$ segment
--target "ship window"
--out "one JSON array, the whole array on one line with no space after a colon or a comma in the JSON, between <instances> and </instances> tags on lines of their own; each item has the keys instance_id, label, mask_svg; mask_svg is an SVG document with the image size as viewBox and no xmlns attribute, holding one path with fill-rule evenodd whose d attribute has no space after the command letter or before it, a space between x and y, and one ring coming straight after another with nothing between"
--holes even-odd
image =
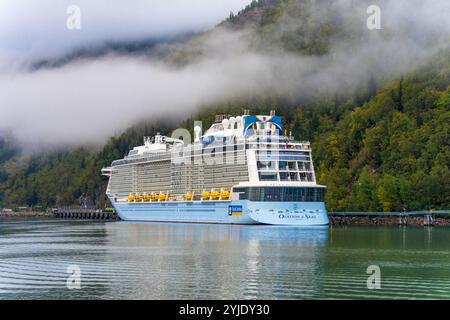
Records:
<instances>
[{"instance_id":1,"label":"ship window","mask_svg":"<svg viewBox=\"0 0 450 320\"><path fill-rule=\"evenodd\" d=\"M311 166L310 162L306 162L304 163L305 167L306 172L307 171L311 171Z\"/></svg>"},{"instance_id":2,"label":"ship window","mask_svg":"<svg viewBox=\"0 0 450 320\"><path fill-rule=\"evenodd\" d=\"M234 188L233 191L234 192L239 194L239 200L248 200L248 188Z\"/></svg>"},{"instance_id":3,"label":"ship window","mask_svg":"<svg viewBox=\"0 0 450 320\"><path fill-rule=\"evenodd\" d=\"M294 172L289 173L290 176L290 180L293 181L298 181L298 174Z\"/></svg>"},{"instance_id":4,"label":"ship window","mask_svg":"<svg viewBox=\"0 0 450 320\"><path fill-rule=\"evenodd\" d=\"M288 164L289 171L290 170L296 170L296 163L291 161L287 162Z\"/></svg>"},{"instance_id":5,"label":"ship window","mask_svg":"<svg viewBox=\"0 0 450 320\"><path fill-rule=\"evenodd\" d=\"M259 172L259 177L260 181L276 181L278 180L277 173L275 172Z\"/></svg>"},{"instance_id":6,"label":"ship window","mask_svg":"<svg viewBox=\"0 0 450 320\"><path fill-rule=\"evenodd\" d=\"M287 168L287 162L285 161L279 161L279 169L282 170L287 170L288 166Z\"/></svg>"},{"instance_id":7,"label":"ship window","mask_svg":"<svg viewBox=\"0 0 450 320\"><path fill-rule=\"evenodd\" d=\"M284 181L288 181L290 178L289 173L287 172L280 172L280 180Z\"/></svg>"},{"instance_id":8,"label":"ship window","mask_svg":"<svg viewBox=\"0 0 450 320\"><path fill-rule=\"evenodd\" d=\"M130 156L138 154L139 150L130 150L129 155Z\"/></svg>"},{"instance_id":9,"label":"ship window","mask_svg":"<svg viewBox=\"0 0 450 320\"><path fill-rule=\"evenodd\" d=\"M321 188L315 187L316 188L300 187L251 187L247 188L236 188L232 191L239 193L239 200L264 201L281 201L304 202L323 202L325 195L325 188Z\"/></svg>"},{"instance_id":10,"label":"ship window","mask_svg":"<svg viewBox=\"0 0 450 320\"><path fill-rule=\"evenodd\" d=\"M258 161L257 164L258 169L276 169L275 164L275 162L271 161Z\"/></svg>"},{"instance_id":11,"label":"ship window","mask_svg":"<svg viewBox=\"0 0 450 320\"><path fill-rule=\"evenodd\" d=\"M259 188L260 190L260 195L261 193L260 199L263 199L263 201L282 201L282 188Z\"/></svg>"}]
</instances>

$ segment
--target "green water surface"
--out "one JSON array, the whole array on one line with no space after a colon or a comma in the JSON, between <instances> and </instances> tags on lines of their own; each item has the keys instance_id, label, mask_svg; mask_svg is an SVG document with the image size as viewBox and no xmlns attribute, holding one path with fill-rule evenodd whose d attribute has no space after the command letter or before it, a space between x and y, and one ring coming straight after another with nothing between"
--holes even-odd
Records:
<instances>
[{"instance_id":1,"label":"green water surface","mask_svg":"<svg viewBox=\"0 0 450 320\"><path fill-rule=\"evenodd\" d=\"M100 222L49 220L21 220L2 219L0 223L0 299L450 299L450 228L390 227L375 226L371 227L348 226L344 227L306 228L267 226L250 226ZM368 289L367 282L369 275L366 270L370 265L379 266L381 289ZM69 289L66 283L74 266L80 270L80 289Z\"/></svg>"}]
</instances>

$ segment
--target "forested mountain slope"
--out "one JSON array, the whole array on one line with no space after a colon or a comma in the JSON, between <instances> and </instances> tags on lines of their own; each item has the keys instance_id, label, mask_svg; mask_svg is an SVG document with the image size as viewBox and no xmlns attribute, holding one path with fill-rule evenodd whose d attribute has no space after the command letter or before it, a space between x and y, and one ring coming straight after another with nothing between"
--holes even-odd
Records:
<instances>
[{"instance_id":1,"label":"forested mountain slope","mask_svg":"<svg viewBox=\"0 0 450 320\"><path fill-rule=\"evenodd\" d=\"M44 207L75 204L81 196L91 198L100 206L108 205L104 194L107 180L100 175L101 168L110 164L112 160L123 157L129 149L141 143L143 135L153 135L158 131L167 134L179 126L192 129L193 120L202 120L204 129L210 125L216 113L242 114L243 109L250 109L253 113L262 114L274 108L284 119L286 129L294 134L298 140L311 140L318 181L328 187L326 199L328 210L362 210L379 211L437 209L450 209L450 51L442 50L411 71L398 74L380 73L376 64L364 67L373 73L357 79L358 85L338 91L319 90L311 95L297 95L295 90L287 94L277 88L201 106L198 112L180 123L156 121L149 119L112 138L102 147L61 148L32 154L20 153L9 139L0 140L0 206L40 205ZM204 40L219 34L245 31L243 37L250 40L244 49L257 50L272 54L280 51L301 57L320 57L328 55L337 44L350 52L366 36L353 21L332 13L334 8L324 0L264 0L253 3L239 14L232 15L215 29L198 36L174 50L165 60L180 68L206 54L210 43ZM319 87L342 88L333 84L344 81L331 75L325 80L318 78L312 83ZM227 37L215 37L224 41L223 47L232 46Z\"/></svg>"}]
</instances>

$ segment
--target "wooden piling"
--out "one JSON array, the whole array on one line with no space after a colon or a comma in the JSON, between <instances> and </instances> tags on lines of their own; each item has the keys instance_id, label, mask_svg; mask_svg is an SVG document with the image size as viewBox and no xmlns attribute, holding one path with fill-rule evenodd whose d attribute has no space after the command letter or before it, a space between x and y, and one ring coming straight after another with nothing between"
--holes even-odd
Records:
<instances>
[{"instance_id":1,"label":"wooden piling","mask_svg":"<svg viewBox=\"0 0 450 320\"><path fill-rule=\"evenodd\" d=\"M54 217L58 218L69 219L92 220L118 220L117 215L114 213L101 210L97 209L91 209L69 208L59 208L53 210Z\"/></svg>"}]
</instances>

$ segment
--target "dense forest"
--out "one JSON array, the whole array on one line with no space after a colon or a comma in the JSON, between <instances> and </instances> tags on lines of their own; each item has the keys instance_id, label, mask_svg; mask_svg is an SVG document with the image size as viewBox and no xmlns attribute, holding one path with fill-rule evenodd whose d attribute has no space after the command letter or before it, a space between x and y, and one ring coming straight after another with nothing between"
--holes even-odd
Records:
<instances>
[{"instance_id":1,"label":"dense forest","mask_svg":"<svg viewBox=\"0 0 450 320\"><path fill-rule=\"evenodd\" d=\"M77 204L81 197L89 197L99 206L108 206L104 193L107 181L100 173L101 168L110 164L112 160L123 157L129 149L142 142L142 137L161 132L169 135L177 126L192 129L193 120L202 120L204 128L211 124L216 113L242 114L244 107L259 115L273 109L284 118L284 126L299 140L311 140L318 182L327 186L326 204L329 211L391 211L437 209L450 209L450 51L443 50L413 71L387 80L372 75L354 91L343 95L332 94L306 99L283 95L274 92L232 99L212 105L201 106L198 112L178 123L147 120L110 139L103 147L88 147L66 148L25 155L5 133L0 140L0 206L14 207L24 205L46 207ZM310 21L291 29L279 28L280 20L286 20L286 11L295 16L305 15L304 1L267 1L256 1L237 15L232 14L220 27L239 29L249 24L259 32L252 45L262 48L279 48L304 55L320 55L326 53L332 39L353 41L355 34L349 36L340 20ZM182 64L202 54L201 50L192 51L199 39L193 39L182 49L172 53L168 60Z\"/></svg>"}]
</instances>

